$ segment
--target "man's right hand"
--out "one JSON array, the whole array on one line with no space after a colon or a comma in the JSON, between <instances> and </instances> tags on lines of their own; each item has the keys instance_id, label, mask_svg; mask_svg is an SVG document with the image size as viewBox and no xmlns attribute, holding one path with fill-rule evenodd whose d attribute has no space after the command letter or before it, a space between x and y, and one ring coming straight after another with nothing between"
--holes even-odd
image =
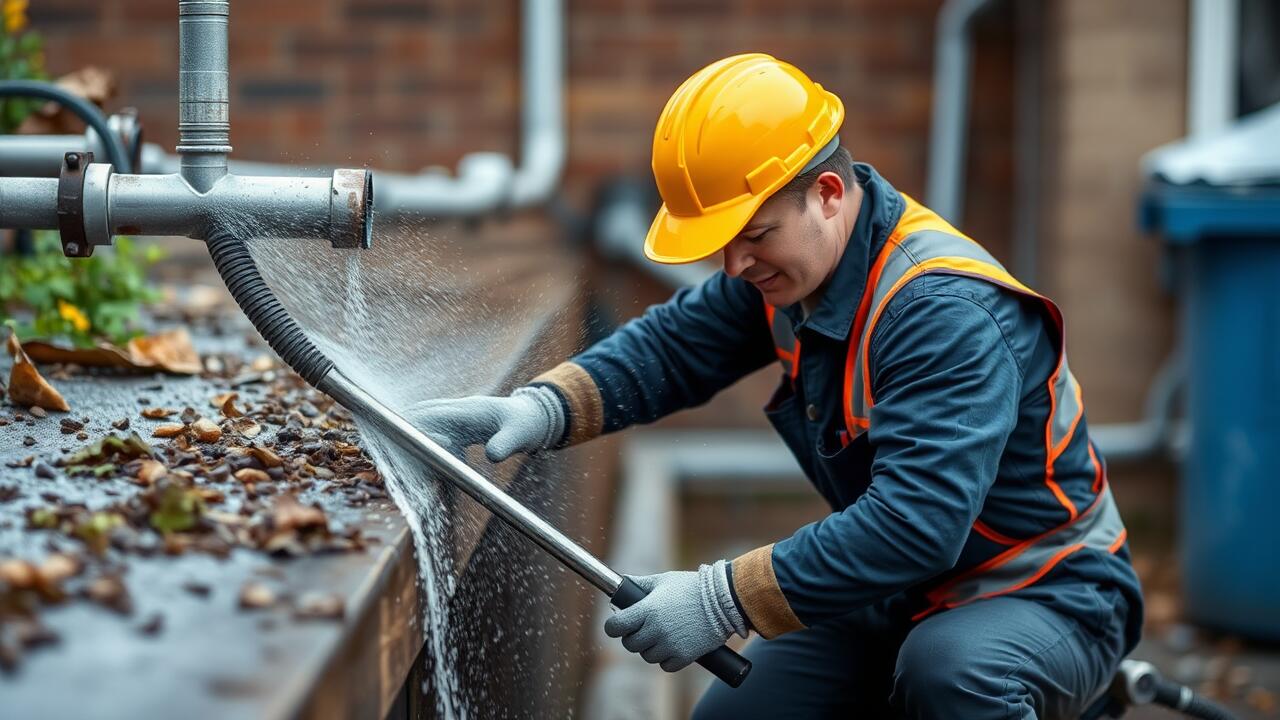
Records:
<instances>
[{"instance_id":1,"label":"man's right hand","mask_svg":"<svg viewBox=\"0 0 1280 720\"><path fill-rule=\"evenodd\" d=\"M484 443L487 458L492 462L499 462L518 452L532 453L554 447L563 437L566 419L562 404L554 390L544 386L520 387L508 397L479 396L425 401L411 406L406 413L406 419L457 456L467 446Z\"/></svg>"}]
</instances>

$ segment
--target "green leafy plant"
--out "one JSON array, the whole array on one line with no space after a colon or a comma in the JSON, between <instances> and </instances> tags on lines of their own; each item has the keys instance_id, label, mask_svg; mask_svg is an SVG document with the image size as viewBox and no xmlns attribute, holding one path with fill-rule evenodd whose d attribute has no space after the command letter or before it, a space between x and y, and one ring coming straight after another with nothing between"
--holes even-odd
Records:
<instances>
[{"instance_id":1,"label":"green leafy plant","mask_svg":"<svg viewBox=\"0 0 1280 720\"><path fill-rule=\"evenodd\" d=\"M100 338L122 345L139 333L134 326L141 304L157 301L160 294L146 283L146 269L163 255L156 246L137 246L126 237L116 239L114 252L106 252L87 259L69 259L63 255L57 233L45 232L34 233L34 251L29 255L0 257L0 321L14 329L21 341L35 337L65 339L78 347L92 347ZM42 38L27 28L27 0L0 0L0 79L45 79ZM0 99L0 133L13 132L31 112L39 107L40 100Z\"/></svg>"},{"instance_id":2,"label":"green leafy plant","mask_svg":"<svg viewBox=\"0 0 1280 720\"><path fill-rule=\"evenodd\" d=\"M34 252L28 256L9 256L0 261L0 310L4 315L4 324L13 328L21 341L32 338L65 338L78 347L91 347L102 337L120 346L139 333L136 323L140 306L159 300L161 294L147 283L146 270L163 256L162 249L153 245L140 245L125 237L116 238L113 251L100 252L91 258L68 259L63 255L58 235L52 232L37 232L34 237Z\"/></svg>"},{"instance_id":3,"label":"green leafy plant","mask_svg":"<svg viewBox=\"0 0 1280 720\"><path fill-rule=\"evenodd\" d=\"M38 80L46 79L43 51L43 40L38 33L28 30L26 12L27 0L0 0L0 20L3 24L0 33L0 79L7 80L33 79ZM6 98L0 100L0 133L12 133L30 113L35 111L42 101L25 99Z\"/></svg>"}]
</instances>

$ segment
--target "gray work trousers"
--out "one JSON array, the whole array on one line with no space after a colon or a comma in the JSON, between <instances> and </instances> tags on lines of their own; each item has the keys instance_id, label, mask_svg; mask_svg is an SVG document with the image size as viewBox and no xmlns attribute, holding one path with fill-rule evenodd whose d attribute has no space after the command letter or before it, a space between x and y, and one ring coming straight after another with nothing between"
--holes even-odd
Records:
<instances>
[{"instance_id":1,"label":"gray work trousers","mask_svg":"<svg viewBox=\"0 0 1280 720\"><path fill-rule=\"evenodd\" d=\"M1075 718L1107 687L1124 653L1124 601L1102 590L1099 597L1118 602L1114 628L1092 629L1035 601L1006 596L983 600L933 615L914 625L889 619L882 609L873 606L831 622L768 640L754 639L743 652L753 663L753 671L738 690L713 682L692 714L695 720L730 718L934 718L976 720L1045 718L1051 720Z\"/></svg>"}]
</instances>

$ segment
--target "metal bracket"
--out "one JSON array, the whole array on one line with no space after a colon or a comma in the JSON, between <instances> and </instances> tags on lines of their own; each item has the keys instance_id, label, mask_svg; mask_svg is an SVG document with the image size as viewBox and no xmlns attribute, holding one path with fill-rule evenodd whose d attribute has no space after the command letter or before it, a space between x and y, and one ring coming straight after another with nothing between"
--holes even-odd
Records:
<instances>
[{"instance_id":1,"label":"metal bracket","mask_svg":"<svg viewBox=\"0 0 1280 720\"><path fill-rule=\"evenodd\" d=\"M64 255L68 257L91 257L94 248L86 241L83 211L83 198L84 170L93 160L93 152L83 152L67 152L64 156L58 183L57 204L57 218Z\"/></svg>"}]
</instances>

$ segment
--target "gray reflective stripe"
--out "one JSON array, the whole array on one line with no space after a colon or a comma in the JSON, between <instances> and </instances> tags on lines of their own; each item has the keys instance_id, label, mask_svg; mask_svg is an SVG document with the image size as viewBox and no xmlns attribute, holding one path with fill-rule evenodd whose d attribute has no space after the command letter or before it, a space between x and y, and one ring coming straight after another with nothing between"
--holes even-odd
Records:
<instances>
[{"instance_id":1,"label":"gray reflective stripe","mask_svg":"<svg viewBox=\"0 0 1280 720\"><path fill-rule=\"evenodd\" d=\"M775 308L772 312L772 320L770 329L776 348L791 354L793 361L796 345L796 339L788 317ZM788 375L792 373L792 361L779 357Z\"/></svg>"},{"instance_id":2,"label":"gray reflective stripe","mask_svg":"<svg viewBox=\"0 0 1280 720\"><path fill-rule=\"evenodd\" d=\"M942 596L934 599L935 603L952 607L985 597L1011 591L1030 584L1044 574L1048 567L1071 553L1086 549L1110 553L1122 536L1124 527L1108 486L1104 486L1094 504L1073 522L1025 546L1017 546L1005 552L1011 555L1005 563L982 571L955 584L941 588Z\"/></svg>"},{"instance_id":3,"label":"gray reflective stripe","mask_svg":"<svg viewBox=\"0 0 1280 720\"><path fill-rule=\"evenodd\" d=\"M999 262L978 244L959 236L935 230L922 230L906 236L891 250L872 295L867 316L858 341L858 347L852 378L852 403L854 416L864 418L869 417L869 410L865 402L863 359L865 355L865 344L870 341L871 323L876 311L887 298L897 282L916 266L928 260L941 257L961 257L984 262L1003 269Z\"/></svg>"},{"instance_id":4,"label":"gray reflective stripe","mask_svg":"<svg viewBox=\"0 0 1280 720\"><path fill-rule=\"evenodd\" d=\"M1051 430L1052 452L1058 449L1060 444L1067 440L1073 423L1080 414L1081 408L1078 397L1078 385L1069 369L1064 353L1061 357L1060 370L1055 379L1054 388L1054 395L1056 402L1056 411L1052 419Z\"/></svg>"}]
</instances>

